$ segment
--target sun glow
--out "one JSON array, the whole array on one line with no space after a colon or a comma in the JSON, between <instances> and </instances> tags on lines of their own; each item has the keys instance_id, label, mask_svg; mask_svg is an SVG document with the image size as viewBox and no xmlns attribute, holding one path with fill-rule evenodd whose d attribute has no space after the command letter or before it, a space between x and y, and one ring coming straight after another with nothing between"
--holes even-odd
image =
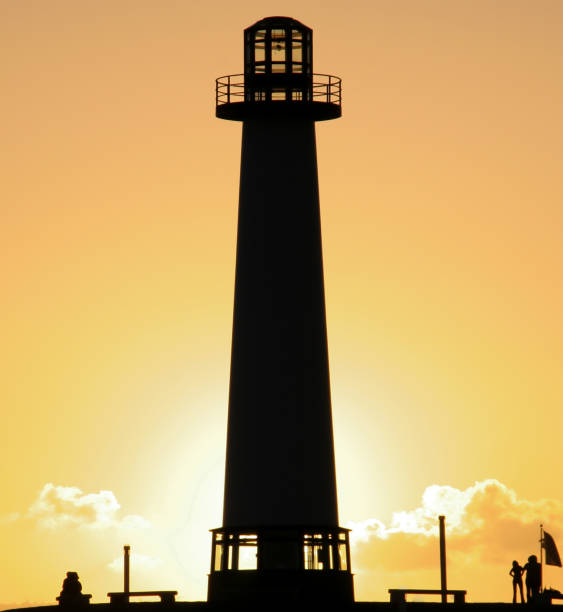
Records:
<instances>
[{"instance_id":1,"label":"sun glow","mask_svg":"<svg viewBox=\"0 0 563 612\"><path fill-rule=\"evenodd\" d=\"M236 236L240 126L214 119L213 78L223 71L240 72L241 29L265 14L277 12L273 4L251 0L217 6L164 0L157 4L114 1L110 7L60 0L53 3L1 3L0 29L8 60L3 67L2 204L1 396L3 415L0 586L4 607L23 602L54 602L66 571L77 570L85 590L101 602L122 584L117 560L124 544L132 545L132 582L137 588L178 589L180 599L204 600L211 553L211 529L221 522ZM343 119L317 127L327 314L340 521L353 526L352 566L358 599L385 599L391 586L437 584L436 514L447 515L449 583L469 591L469 600L510 601L509 562L537 553L538 524L543 521L558 542L562 542L559 433L563 428L563 343L561 127L563 88L560 78L562 3L501 1L477 7L472 0L359 1L352 10L288 0L284 10L315 29L315 70L327 67L343 77ZM560 569L546 567L546 582L561 589Z\"/></svg>"}]
</instances>

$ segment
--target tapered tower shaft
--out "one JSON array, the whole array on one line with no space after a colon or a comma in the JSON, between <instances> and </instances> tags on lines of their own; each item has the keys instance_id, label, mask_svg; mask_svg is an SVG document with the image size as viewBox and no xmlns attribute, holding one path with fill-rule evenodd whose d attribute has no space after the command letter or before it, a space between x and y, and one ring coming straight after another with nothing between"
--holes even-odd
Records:
<instances>
[{"instance_id":1,"label":"tapered tower shaft","mask_svg":"<svg viewBox=\"0 0 563 612\"><path fill-rule=\"evenodd\" d=\"M336 527L338 523L326 330L320 221L314 122L310 120L257 119L246 121L243 126L236 276L224 509L223 524L229 527L244 527L262 525L312 525Z\"/></svg>"}]
</instances>

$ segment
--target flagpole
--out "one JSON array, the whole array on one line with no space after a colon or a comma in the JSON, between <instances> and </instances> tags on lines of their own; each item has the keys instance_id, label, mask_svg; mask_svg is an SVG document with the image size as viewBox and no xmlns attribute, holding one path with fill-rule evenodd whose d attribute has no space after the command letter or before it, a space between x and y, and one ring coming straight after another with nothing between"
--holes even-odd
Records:
<instances>
[{"instance_id":1,"label":"flagpole","mask_svg":"<svg viewBox=\"0 0 563 612\"><path fill-rule=\"evenodd\" d=\"M543 541L543 524L540 524L540 593L543 592L543 548L544 550Z\"/></svg>"}]
</instances>

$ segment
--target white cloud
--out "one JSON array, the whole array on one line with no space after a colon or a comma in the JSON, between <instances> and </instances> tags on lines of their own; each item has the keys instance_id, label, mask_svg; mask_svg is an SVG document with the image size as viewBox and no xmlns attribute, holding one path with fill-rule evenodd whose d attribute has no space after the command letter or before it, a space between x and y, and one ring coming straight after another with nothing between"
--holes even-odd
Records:
<instances>
[{"instance_id":1,"label":"white cloud","mask_svg":"<svg viewBox=\"0 0 563 612\"><path fill-rule=\"evenodd\" d=\"M0 517L0 525L4 524L8 524L14 522L20 518L20 514L16 512L1 516Z\"/></svg>"},{"instance_id":2,"label":"white cloud","mask_svg":"<svg viewBox=\"0 0 563 612\"><path fill-rule=\"evenodd\" d=\"M353 547L353 570L357 576L356 582L367 597L380 596L384 589L403 587L406 582L412 588L425 586L418 583L423 575L430 576L431 581L435 580L439 560L438 551L438 515L446 515L448 574L464 588L470 575L481 572L483 576L495 575L500 581L506 576L512 560L516 559L523 563L531 553L539 555L539 526L542 522L547 530L563 547L563 504L556 500L543 499L532 501L520 498L516 492L497 480L487 479L463 490L447 486L432 485L425 490L419 508L395 512L387 525L376 518L346 525L352 529L351 540ZM482 592L472 586L472 592L478 596L486 596ZM492 582L489 577L483 582Z\"/></svg>"},{"instance_id":3,"label":"white cloud","mask_svg":"<svg viewBox=\"0 0 563 612\"><path fill-rule=\"evenodd\" d=\"M438 537L438 515L446 515L446 532L455 537L465 536L473 538L480 532L487 533L505 528L511 523L526 525L543 522L550 524L554 531L563 530L563 504L556 500L543 499L535 501L519 499L515 491L495 479L488 479L476 483L463 491L449 486L431 485L423 493L421 505L413 510L404 510L393 513L389 526L385 526L379 519L371 518L357 523L351 522L346 525L352 529L351 540L354 544L368 541L372 538L386 539L395 534L423 535L430 537Z\"/></svg>"},{"instance_id":4,"label":"white cloud","mask_svg":"<svg viewBox=\"0 0 563 612\"><path fill-rule=\"evenodd\" d=\"M85 494L77 487L56 486L51 483L47 483L40 492L38 497L29 509L28 516L36 518L42 526L49 528L66 527L73 525L99 529L109 527L132 528L146 528L151 525L147 520L137 515L128 515L122 518L117 517L120 505L112 491L102 491L98 493Z\"/></svg>"},{"instance_id":5,"label":"white cloud","mask_svg":"<svg viewBox=\"0 0 563 612\"><path fill-rule=\"evenodd\" d=\"M145 569L152 570L162 565L164 563L161 559L135 553L130 554L130 568L137 570L141 570ZM108 563L108 567L114 571L121 573L123 572L123 557L119 557Z\"/></svg>"},{"instance_id":6,"label":"white cloud","mask_svg":"<svg viewBox=\"0 0 563 612\"><path fill-rule=\"evenodd\" d=\"M127 515L120 521L120 526L125 529L143 529L151 527L151 523L149 521L138 515Z\"/></svg>"}]
</instances>

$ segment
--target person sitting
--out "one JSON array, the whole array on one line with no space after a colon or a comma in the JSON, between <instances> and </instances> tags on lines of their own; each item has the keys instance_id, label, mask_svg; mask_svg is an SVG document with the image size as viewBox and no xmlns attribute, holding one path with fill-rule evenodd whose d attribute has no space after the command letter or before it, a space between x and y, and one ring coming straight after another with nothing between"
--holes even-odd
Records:
<instances>
[{"instance_id":1,"label":"person sitting","mask_svg":"<svg viewBox=\"0 0 563 612\"><path fill-rule=\"evenodd\" d=\"M63 582L61 593L57 599L59 601L59 605L81 605L88 604L91 597L91 595L82 594L82 587L77 572L70 571L66 573L66 577Z\"/></svg>"}]
</instances>

